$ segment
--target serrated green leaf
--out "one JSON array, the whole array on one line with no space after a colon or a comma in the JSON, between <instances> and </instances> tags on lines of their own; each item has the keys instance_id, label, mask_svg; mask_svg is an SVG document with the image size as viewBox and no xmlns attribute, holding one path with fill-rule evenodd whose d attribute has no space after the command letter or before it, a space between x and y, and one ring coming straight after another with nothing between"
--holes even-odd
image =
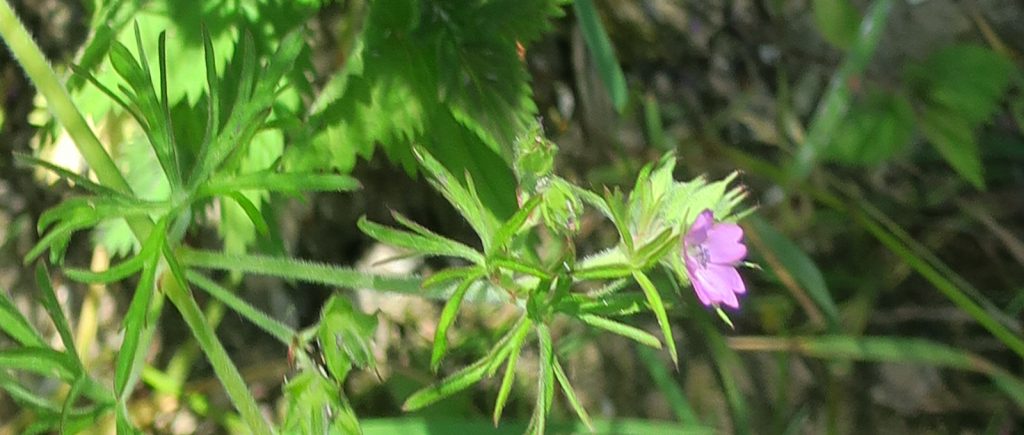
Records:
<instances>
[{"instance_id":1,"label":"serrated green leaf","mask_svg":"<svg viewBox=\"0 0 1024 435\"><path fill-rule=\"evenodd\" d=\"M308 146L285 157L290 167L321 167L326 163L347 172L359 156L370 158L377 143L389 158L411 172L416 171L411 144L421 144L455 175L446 181L465 185L464 172L476 180L481 202L493 215L506 220L515 210L515 178L509 166L513 140L534 118L536 110L531 99L526 71L516 52L516 43L534 40L549 24L549 18L561 12L557 1L533 0L524 3L506 1L441 4L421 8L418 2L392 2L386 7L372 7L355 50L345 68L333 78L330 101L319 101L311 123ZM503 22L497 29L489 18Z\"/></svg>"}]
</instances>

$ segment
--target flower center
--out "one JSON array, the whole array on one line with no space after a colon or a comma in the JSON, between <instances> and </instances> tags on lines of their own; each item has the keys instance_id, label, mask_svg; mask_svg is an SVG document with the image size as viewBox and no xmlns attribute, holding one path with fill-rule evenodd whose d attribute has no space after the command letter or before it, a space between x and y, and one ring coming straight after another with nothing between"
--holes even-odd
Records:
<instances>
[{"instance_id":1,"label":"flower center","mask_svg":"<svg viewBox=\"0 0 1024 435\"><path fill-rule=\"evenodd\" d=\"M689 252L692 258L694 258L702 268L707 268L707 265L710 260L710 255L707 248L701 244L696 244L698 245L688 247Z\"/></svg>"}]
</instances>

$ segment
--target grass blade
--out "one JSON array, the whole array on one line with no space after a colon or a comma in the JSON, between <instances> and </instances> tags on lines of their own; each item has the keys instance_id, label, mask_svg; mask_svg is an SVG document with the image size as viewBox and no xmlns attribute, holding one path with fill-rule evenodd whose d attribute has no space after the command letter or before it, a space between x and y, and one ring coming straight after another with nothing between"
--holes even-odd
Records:
<instances>
[{"instance_id":1,"label":"grass blade","mask_svg":"<svg viewBox=\"0 0 1024 435\"><path fill-rule=\"evenodd\" d=\"M812 170L822 149L829 145L832 137L848 111L852 94L850 87L851 79L865 70L877 46L885 27L888 16L892 8L892 0L876 0L870 7L860 25L859 35L851 47L843 64L833 77L826 94L813 118L806 140L800 146L791 167L788 172L794 182L804 179Z\"/></svg>"},{"instance_id":2,"label":"grass blade","mask_svg":"<svg viewBox=\"0 0 1024 435\"><path fill-rule=\"evenodd\" d=\"M740 351L756 351L791 352L818 359L908 363L921 364L977 372L986 375L1020 407L1024 409L1024 382L990 361L972 353L928 340L912 338L892 337L856 337L841 335L831 336L782 338L776 337L733 337L728 339L728 346Z\"/></svg>"},{"instance_id":3,"label":"grass blade","mask_svg":"<svg viewBox=\"0 0 1024 435\"><path fill-rule=\"evenodd\" d=\"M628 95L625 78L615 54L610 40L602 24L592 0L575 0L574 5L577 19L585 41L594 58L595 65L604 84L610 95L615 109L620 113L624 110Z\"/></svg>"},{"instance_id":4,"label":"grass blade","mask_svg":"<svg viewBox=\"0 0 1024 435\"><path fill-rule=\"evenodd\" d=\"M677 418L686 427L699 426L701 422L689 402L684 391L657 357L654 351L645 347L636 347L640 362L645 366L653 381L661 390Z\"/></svg>"}]
</instances>

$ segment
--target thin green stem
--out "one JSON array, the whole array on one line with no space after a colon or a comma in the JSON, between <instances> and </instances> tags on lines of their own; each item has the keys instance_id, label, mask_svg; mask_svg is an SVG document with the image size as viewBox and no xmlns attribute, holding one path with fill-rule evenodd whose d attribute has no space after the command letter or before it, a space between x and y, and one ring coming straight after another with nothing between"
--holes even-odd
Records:
<instances>
[{"instance_id":1,"label":"thin green stem","mask_svg":"<svg viewBox=\"0 0 1024 435\"><path fill-rule=\"evenodd\" d=\"M296 259L254 255L233 255L217 252L182 248L177 255L184 265L208 269L215 269L273 276L334 286L360 289L364 288L376 290L410 294L426 297L441 297L440 292L428 292L421 289L420 278L413 276L384 276L326 264Z\"/></svg>"},{"instance_id":2,"label":"thin green stem","mask_svg":"<svg viewBox=\"0 0 1024 435\"><path fill-rule=\"evenodd\" d=\"M253 397L249 391L244 380L227 353L193 297L185 288L181 276L165 280L164 290L167 296L177 308L199 344L208 358L217 376L247 425L255 434L266 435L274 433L269 424L263 417ZM170 283L176 281L175 285Z\"/></svg>"}]
</instances>

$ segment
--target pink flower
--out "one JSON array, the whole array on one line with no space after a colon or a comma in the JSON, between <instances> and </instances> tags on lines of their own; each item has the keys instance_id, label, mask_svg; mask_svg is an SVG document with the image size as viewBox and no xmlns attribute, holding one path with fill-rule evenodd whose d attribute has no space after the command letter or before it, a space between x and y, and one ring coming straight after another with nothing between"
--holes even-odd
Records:
<instances>
[{"instance_id":1,"label":"pink flower","mask_svg":"<svg viewBox=\"0 0 1024 435\"><path fill-rule=\"evenodd\" d=\"M738 309L739 303L736 295L745 293L746 289L736 267L747 255L747 247L742 243L743 231L741 227L733 223L715 222L712 210L704 210L698 216L684 238L683 255L688 274L698 297L703 304L717 307L721 304Z\"/></svg>"}]
</instances>

